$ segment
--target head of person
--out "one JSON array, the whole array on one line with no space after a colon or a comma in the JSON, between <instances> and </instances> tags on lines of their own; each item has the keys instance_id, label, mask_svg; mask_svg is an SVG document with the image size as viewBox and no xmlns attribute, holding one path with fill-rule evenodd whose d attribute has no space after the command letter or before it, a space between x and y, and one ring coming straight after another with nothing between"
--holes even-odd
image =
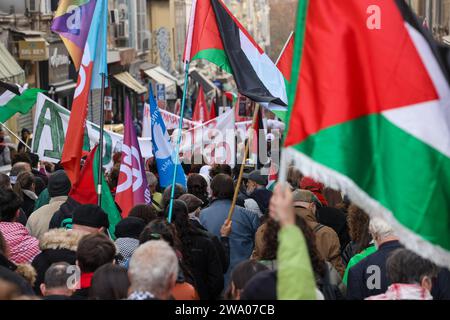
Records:
<instances>
[{"instance_id":1,"label":"head of person","mask_svg":"<svg viewBox=\"0 0 450 320\"><path fill-rule=\"evenodd\" d=\"M391 225L387 223L384 219L376 217L370 219L369 226L369 231L377 247L381 246L383 243L394 240L398 240Z\"/></svg>"},{"instance_id":2,"label":"head of person","mask_svg":"<svg viewBox=\"0 0 450 320\"><path fill-rule=\"evenodd\" d=\"M40 289L43 296L60 295L66 296L70 296L73 294L74 290L70 282L70 279L73 274L70 269L70 265L66 262L58 262L53 264L46 270L44 278L44 282L40 285Z\"/></svg>"},{"instance_id":3,"label":"head of person","mask_svg":"<svg viewBox=\"0 0 450 320\"><path fill-rule=\"evenodd\" d=\"M92 273L96 271L100 266L107 264L113 264L115 259L116 253L116 248L114 243L105 235L101 233L93 233L91 234L87 234L81 238L77 248L76 255L76 263L80 269L81 273Z\"/></svg>"},{"instance_id":4,"label":"head of person","mask_svg":"<svg viewBox=\"0 0 450 320\"><path fill-rule=\"evenodd\" d=\"M120 164L118 165L114 165L107 176L107 182L110 189L111 190L115 190L116 186L117 187L119 175L120 173Z\"/></svg>"},{"instance_id":5,"label":"head of person","mask_svg":"<svg viewBox=\"0 0 450 320\"><path fill-rule=\"evenodd\" d=\"M438 271L438 267L428 260L421 257L408 249L400 248L391 253L386 262L386 268L388 277L393 284L399 283L400 284L416 284L429 291L432 289L433 278L437 277Z\"/></svg>"},{"instance_id":6,"label":"head of person","mask_svg":"<svg viewBox=\"0 0 450 320\"><path fill-rule=\"evenodd\" d=\"M35 178L33 174L29 172L21 172L17 177L16 182L14 185L13 189L17 194L21 195L24 190L35 191Z\"/></svg>"},{"instance_id":7,"label":"head of person","mask_svg":"<svg viewBox=\"0 0 450 320\"><path fill-rule=\"evenodd\" d=\"M26 141L30 135L31 133L27 128L23 128L21 131L21 138L25 143Z\"/></svg>"},{"instance_id":8,"label":"head of person","mask_svg":"<svg viewBox=\"0 0 450 320\"><path fill-rule=\"evenodd\" d=\"M152 194L155 193L158 185L158 180L157 178L152 172L146 171L146 176L149 189Z\"/></svg>"},{"instance_id":9,"label":"head of person","mask_svg":"<svg viewBox=\"0 0 450 320\"><path fill-rule=\"evenodd\" d=\"M24 163L28 164L27 169L29 168L29 170L26 170L31 172L31 159L29 153L23 152L19 152L14 155L11 160L11 165L13 166L19 163Z\"/></svg>"},{"instance_id":10,"label":"head of person","mask_svg":"<svg viewBox=\"0 0 450 320\"><path fill-rule=\"evenodd\" d=\"M158 215L155 208L154 207L150 205L140 204L141 205L137 205L130 210L128 217L133 217L143 219L146 225L158 217Z\"/></svg>"},{"instance_id":11,"label":"head of person","mask_svg":"<svg viewBox=\"0 0 450 320\"><path fill-rule=\"evenodd\" d=\"M17 218L19 213L19 209L22 203L22 199L12 190L5 190L0 193L0 222L15 222Z\"/></svg>"},{"instance_id":12,"label":"head of person","mask_svg":"<svg viewBox=\"0 0 450 320\"><path fill-rule=\"evenodd\" d=\"M321 205L323 205L327 206L328 204L326 199L323 194L323 190L325 187L323 183L318 182L313 179L309 177L303 177L300 181L299 187L302 189L308 190L314 193L314 194L320 202Z\"/></svg>"},{"instance_id":13,"label":"head of person","mask_svg":"<svg viewBox=\"0 0 450 320\"><path fill-rule=\"evenodd\" d=\"M103 210L102 208L96 205L86 204L78 207L74 210L72 220L72 229L88 233L105 233L109 226L108 216Z\"/></svg>"},{"instance_id":14,"label":"head of person","mask_svg":"<svg viewBox=\"0 0 450 320\"><path fill-rule=\"evenodd\" d=\"M164 191L162 197L162 203L164 208L166 208L169 206L171 195L172 186L168 186ZM174 195L174 199L178 199L181 195L185 194L186 192L185 188L180 184L176 184L175 186Z\"/></svg>"},{"instance_id":15,"label":"head of person","mask_svg":"<svg viewBox=\"0 0 450 320\"><path fill-rule=\"evenodd\" d=\"M204 203L201 199L196 196L192 194L187 193L178 198L178 200L183 201L186 205L188 209L188 212L196 215L197 216L199 215Z\"/></svg>"},{"instance_id":16,"label":"head of person","mask_svg":"<svg viewBox=\"0 0 450 320\"><path fill-rule=\"evenodd\" d=\"M294 166L290 166L288 169L287 177L287 181L291 186L294 190L298 188L299 188L299 184L303 176L299 170Z\"/></svg>"},{"instance_id":17,"label":"head of person","mask_svg":"<svg viewBox=\"0 0 450 320\"><path fill-rule=\"evenodd\" d=\"M178 260L175 252L168 243L162 240L157 240L147 242L138 247L131 258L128 271L130 282L130 291L133 292L137 291L150 293L160 300L168 300L171 296L171 292L175 285L178 273Z\"/></svg>"},{"instance_id":18,"label":"head of person","mask_svg":"<svg viewBox=\"0 0 450 320\"><path fill-rule=\"evenodd\" d=\"M10 177L7 175L3 173L0 173L0 191L6 190L8 189L12 189L11 183L10 181Z\"/></svg>"},{"instance_id":19,"label":"head of person","mask_svg":"<svg viewBox=\"0 0 450 320\"><path fill-rule=\"evenodd\" d=\"M314 194L311 191L307 190L299 189L295 189L292 194L293 198L293 204L296 209L296 212L302 212L304 215L308 214L307 211L310 211L315 219L318 204L317 203L318 201Z\"/></svg>"},{"instance_id":20,"label":"head of person","mask_svg":"<svg viewBox=\"0 0 450 320\"><path fill-rule=\"evenodd\" d=\"M230 176L223 174L218 174L212 179L211 183L211 187L212 195L214 199L222 200L225 199L230 200L233 198L234 192L234 184L232 179Z\"/></svg>"},{"instance_id":21,"label":"head of person","mask_svg":"<svg viewBox=\"0 0 450 320\"><path fill-rule=\"evenodd\" d=\"M130 282L128 276L127 270L123 267L115 264L105 264L97 269L94 273L89 291L90 299L101 300L117 300L126 299L128 295L128 291L130 286Z\"/></svg>"},{"instance_id":22,"label":"head of person","mask_svg":"<svg viewBox=\"0 0 450 320\"><path fill-rule=\"evenodd\" d=\"M208 184L206 180L202 175L194 173L196 174L190 174L187 180L187 189L188 193L194 195L200 199L204 202L208 200Z\"/></svg>"},{"instance_id":23,"label":"head of person","mask_svg":"<svg viewBox=\"0 0 450 320\"><path fill-rule=\"evenodd\" d=\"M148 224L144 229L140 235L139 240L140 244L147 243L145 242L156 240L163 240L167 242L171 247L175 247L175 230L173 229L173 225L169 224L166 219L158 218Z\"/></svg>"},{"instance_id":24,"label":"head of person","mask_svg":"<svg viewBox=\"0 0 450 320\"><path fill-rule=\"evenodd\" d=\"M349 234L351 239L357 246L356 251L359 252L366 248L369 245L371 238L369 231L369 225L370 219L367 213L357 206L352 204L349 208L347 216L347 221L349 229Z\"/></svg>"},{"instance_id":25,"label":"head of person","mask_svg":"<svg viewBox=\"0 0 450 320\"><path fill-rule=\"evenodd\" d=\"M183 241L183 238L191 231L191 227L189 222L188 209L185 203L178 199L174 201L172 211L172 223L174 224L177 231L177 235L179 236L181 241ZM166 218L168 215L169 207L167 208L165 214Z\"/></svg>"},{"instance_id":26,"label":"head of person","mask_svg":"<svg viewBox=\"0 0 450 320\"><path fill-rule=\"evenodd\" d=\"M52 198L62 196L66 196L69 194L71 187L71 183L65 171L63 170L58 170L50 175L48 179L48 187L47 185L49 195L51 199Z\"/></svg>"},{"instance_id":27,"label":"head of person","mask_svg":"<svg viewBox=\"0 0 450 320\"><path fill-rule=\"evenodd\" d=\"M16 183L18 175L23 172L30 172L31 174L31 168L30 164L23 162L17 162L19 163L15 163L12 167L9 175L10 177L10 181L11 185L14 185Z\"/></svg>"},{"instance_id":28,"label":"head of person","mask_svg":"<svg viewBox=\"0 0 450 320\"><path fill-rule=\"evenodd\" d=\"M239 300L242 292L249 281L258 273L269 269L266 266L260 263L255 260L246 260L236 265L231 274L230 282L227 290L225 296L227 300Z\"/></svg>"},{"instance_id":29,"label":"head of person","mask_svg":"<svg viewBox=\"0 0 450 320\"><path fill-rule=\"evenodd\" d=\"M230 166L226 164L216 164L212 166L209 173L210 177L213 178L217 175L220 174L225 174L231 177L232 175L232 170Z\"/></svg>"},{"instance_id":30,"label":"head of person","mask_svg":"<svg viewBox=\"0 0 450 320\"><path fill-rule=\"evenodd\" d=\"M246 190L247 194L251 194L252 193L258 188L265 188L268 182L267 177L262 175L260 170L254 170L249 173L244 175L244 178L247 179L247 183Z\"/></svg>"},{"instance_id":31,"label":"head of person","mask_svg":"<svg viewBox=\"0 0 450 320\"><path fill-rule=\"evenodd\" d=\"M27 155L29 155L31 167L37 169L39 162L39 155L38 155L34 153L30 153Z\"/></svg>"},{"instance_id":32,"label":"head of person","mask_svg":"<svg viewBox=\"0 0 450 320\"><path fill-rule=\"evenodd\" d=\"M132 217L129 216L125 218L118 222L115 228L115 234L116 238L128 238L139 239L139 237L141 233L144 229L146 225L145 221L142 218Z\"/></svg>"}]
</instances>

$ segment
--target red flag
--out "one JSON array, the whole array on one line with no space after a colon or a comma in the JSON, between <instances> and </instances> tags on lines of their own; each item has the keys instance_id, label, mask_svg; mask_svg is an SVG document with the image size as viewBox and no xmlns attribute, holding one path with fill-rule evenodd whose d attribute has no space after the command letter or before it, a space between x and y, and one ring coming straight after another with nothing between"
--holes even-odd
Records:
<instances>
[{"instance_id":1,"label":"red flag","mask_svg":"<svg viewBox=\"0 0 450 320\"><path fill-rule=\"evenodd\" d=\"M200 87L195 107L194 112L192 119L192 121L194 121L202 123L208 120L207 108L204 93L202 86L200 86Z\"/></svg>"},{"instance_id":2,"label":"red flag","mask_svg":"<svg viewBox=\"0 0 450 320\"><path fill-rule=\"evenodd\" d=\"M209 119L210 120L211 120L217 117L216 108L216 98L215 96L212 100L210 108Z\"/></svg>"},{"instance_id":3,"label":"red flag","mask_svg":"<svg viewBox=\"0 0 450 320\"><path fill-rule=\"evenodd\" d=\"M94 180L94 171L92 167L97 147L96 145L88 155L85 162L78 179L72 186L69 196L81 204L97 204L98 198L94 182L96 180L96 176Z\"/></svg>"},{"instance_id":4,"label":"red flag","mask_svg":"<svg viewBox=\"0 0 450 320\"><path fill-rule=\"evenodd\" d=\"M276 65L283 75L286 80L290 82L291 77L292 65L293 56L294 50L294 33L291 33L284 47L281 52L277 62Z\"/></svg>"}]
</instances>

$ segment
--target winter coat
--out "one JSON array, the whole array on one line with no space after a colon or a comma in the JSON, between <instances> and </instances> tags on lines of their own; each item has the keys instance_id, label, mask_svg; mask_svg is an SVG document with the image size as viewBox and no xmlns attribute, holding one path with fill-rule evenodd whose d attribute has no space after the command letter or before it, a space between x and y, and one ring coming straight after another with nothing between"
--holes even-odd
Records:
<instances>
[{"instance_id":1,"label":"winter coat","mask_svg":"<svg viewBox=\"0 0 450 320\"><path fill-rule=\"evenodd\" d=\"M359 253L354 255L350 260L347 265L343 279L344 284L347 285L348 275L350 269L357 264L366 257L370 255L376 251L377 250L375 245L371 244L365 249Z\"/></svg>"},{"instance_id":2,"label":"winter coat","mask_svg":"<svg viewBox=\"0 0 450 320\"><path fill-rule=\"evenodd\" d=\"M37 200L36 200L34 209L35 211L41 207L49 203L50 199L49 193L48 192L48 188L45 188L40 194Z\"/></svg>"},{"instance_id":3,"label":"winter coat","mask_svg":"<svg viewBox=\"0 0 450 320\"><path fill-rule=\"evenodd\" d=\"M316 245L319 253L323 259L331 263L339 273L342 277L345 270L340 254L340 244L339 239L335 231L331 228L327 226L321 224L317 222L316 218L312 210L301 208L295 208L297 214L303 218L307 224L313 231L315 235Z\"/></svg>"},{"instance_id":4,"label":"winter coat","mask_svg":"<svg viewBox=\"0 0 450 320\"><path fill-rule=\"evenodd\" d=\"M50 221L49 225L49 229L59 228L64 227L67 223L71 225L72 221L72 217L73 211L78 207L82 205L80 204L69 196L66 201L60 207L58 211L56 211Z\"/></svg>"},{"instance_id":5,"label":"winter coat","mask_svg":"<svg viewBox=\"0 0 450 320\"><path fill-rule=\"evenodd\" d=\"M347 299L352 300L362 300L369 297L385 293L391 283L390 282L387 276L386 267L386 260L393 251L403 247L398 241L389 241L381 245L376 252L373 253L362 260L348 271L347 290ZM369 277L373 278L375 275L377 278L379 274L379 281L376 282L380 284L380 286L367 287L367 281Z\"/></svg>"},{"instance_id":6,"label":"winter coat","mask_svg":"<svg viewBox=\"0 0 450 320\"><path fill-rule=\"evenodd\" d=\"M438 274L437 278L435 279L434 280L431 291L432 297L433 295L434 300L450 300L450 271L446 268L442 268Z\"/></svg>"},{"instance_id":7,"label":"winter coat","mask_svg":"<svg viewBox=\"0 0 450 320\"><path fill-rule=\"evenodd\" d=\"M231 271L236 265L242 261L246 260L251 256L254 246L254 236L256 231L259 226L259 219L256 214L241 207L235 206L234 213L232 220L232 230L229 237L230 251L230 264L226 275L225 276L225 283L228 283L228 279ZM231 206L231 200L213 200L210 206L202 210L200 214L200 221L205 228L216 236L220 238L220 230L225 221L228 217L228 212Z\"/></svg>"},{"instance_id":8,"label":"winter coat","mask_svg":"<svg viewBox=\"0 0 450 320\"><path fill-rule=\"evenodd\" d=\"M21 196L23 201L21 207L27 217L27 218L31 215L34 210L35 202L38 198L36 194L33 192L29 190L23 190Z\"/></svg>"},{"instance_id":9,"label":"winter coat","mask_svg":"<svg viewBox=\"0 0 450 320\"><path fill-rule=\"evenodd\" d=\"M36 255L40 254L39 246L39 242L36 238L31 236L26 228L22 224L15 222L0 222L0 231L3 235L8 245L9 249L9 257L11 261L17 264L20 263L28 263L32 261Z\"/></svg>"},{"instance_id":10,"label":"winter coat","mask_svg":"<svg viewBox=\"0 0 450 320\"><path fill-rule=\"evenodd\" d=\"M39 239L41 239L44 234L49 230L49 223L55 212L59 210L60 206L67 200L67 196L60 196L51 198L49 204L42 206L38 210L34 211L28 219L26 226L31 235Z\"/></svg>"},{"instance_id":11,"label":"winter coat","mask_svg":"<svg viewBox=\"0 0 450 320\"><path fill-rule=\"evenodd\" d=\"M39 288L40 284L44 282L45 273L52 264L56 262L66 262L73 266L76 260L76 252L79 241L84 234L74 230L68 230L60 228L61 229L52 229L43 235L40 242L41 253L35 257L31 265L36 269L37 275L36 281L34 287L36 293L40 294L40 290Z\"/></svg>"}]
</instances>

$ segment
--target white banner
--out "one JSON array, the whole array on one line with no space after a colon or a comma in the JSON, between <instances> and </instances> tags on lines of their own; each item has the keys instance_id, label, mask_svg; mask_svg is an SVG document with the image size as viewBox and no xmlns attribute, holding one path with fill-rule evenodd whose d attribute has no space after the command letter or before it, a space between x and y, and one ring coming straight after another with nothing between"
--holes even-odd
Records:
<instances>
[{"instance_id":1,"label":"white banner","mask_svg":"<svg viewBox=\"0 0 450 320\"><path fill-rule=\"evenodd\" d=\"M38 154L41 160L55 163L60 162L70 115L70 111L64 108L40 92L37 100L35 112L35 117L33 129L32 152ZM108 170L113 166L113 154L121 151L123 136L113 132L104 130L103 166ZM100 133L99 135L100 127L92 122L87 121L84 142L84 149L92 149L99 141ZM150 138L139 138L140 149L143 157L148 158L152 157L152 146Z\"/></svg>"}]
</instances>

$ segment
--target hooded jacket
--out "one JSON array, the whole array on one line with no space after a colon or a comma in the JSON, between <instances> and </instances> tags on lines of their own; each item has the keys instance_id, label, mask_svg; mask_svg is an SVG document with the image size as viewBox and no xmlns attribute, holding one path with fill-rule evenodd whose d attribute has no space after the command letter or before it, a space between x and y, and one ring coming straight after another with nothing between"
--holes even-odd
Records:
<instances>
[{"instance_id":1,"label":"hooded jacket","mask_svg":"<svg viewBox=\"0 0 450 320\"><path fill-rule=\"evenodd\" d=\"M79 241L83 235L83 234L74 230L68 230L60 228L62 229L53 229L44 234L40 242L41 253L34 258L32 265L36 270L37 274L36 281L34 287L35 293L40 294L40 284L44 282L45 273L52 264L56 262L66 262L74 266L76 259L76 252Z\"/></svg>"},{"instance_id":2,"label":"hooded jacket","mask_svg":"<svg viewBox=\"0 0 450 320\"><path fill-rule=\"evenodd\" d=\"M340 254L340 244L339 239L335 231L331 228L327 226L321 224L317 222L316 218L312 210L301 208L295 208L296 214L302 217L314 233L317 247L318 250L323 259L331 263L341 276L342 277L345 271Z\"/></svg>"}]
</instances>

